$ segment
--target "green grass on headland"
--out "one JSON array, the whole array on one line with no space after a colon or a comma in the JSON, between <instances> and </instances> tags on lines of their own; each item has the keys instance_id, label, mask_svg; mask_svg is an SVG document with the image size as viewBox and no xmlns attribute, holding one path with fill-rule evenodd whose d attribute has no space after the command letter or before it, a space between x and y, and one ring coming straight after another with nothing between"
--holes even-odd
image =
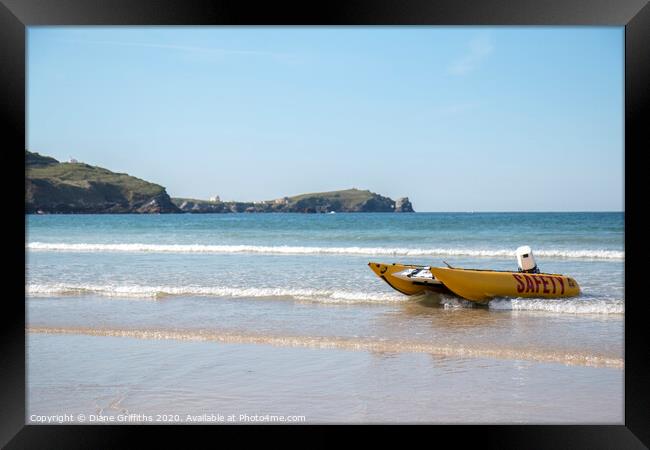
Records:
<instances>
[{"instance_id":1,"label":"green grass on headland","mask_svg":"<svg viewBox=\"0 0 650 450\"><path fill-rule=\"evenodd\" d=\"M60 163L55 159L26 151L26 212L72 213L79 212L94 213L111 212L115 213L138 212L142 213L153 212L180 212L171 202L164 187L123 173L116 173L103 168L82 163Z\"/></svg>"}]
</instances>

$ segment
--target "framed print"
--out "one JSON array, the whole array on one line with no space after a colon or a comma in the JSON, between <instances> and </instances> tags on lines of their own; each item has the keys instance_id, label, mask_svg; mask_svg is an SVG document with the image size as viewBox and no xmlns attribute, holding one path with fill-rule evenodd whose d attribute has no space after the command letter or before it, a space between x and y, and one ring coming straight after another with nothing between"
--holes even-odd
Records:
<instances>
[{"instance_id":1,"label":"framed print","mask_svg":"<svg viewBox=\"0 0 650 450\"><path fill-rule=\"evenodd\" d=\"M24 243L10 242L11 268L24 274L7 278L24 303L9 295L6 300L2 440L6 448L123 445L135 432L165 437L175 431L245 434L248 426L268 432L322 433L337 425L375 425L380 435L394 428L423 431L500 447L643 448L648 445L648 357L638 239L641 155L646 144L649 7L643 2L520 2L515 6L494 2L332 2L313 8L264 4L253 7L227 2L48 3L2 0L3 108L9 166L24 164L22 195L13 176L6 176L9 230L23 233Z\"/></svg>"}]
</instances>

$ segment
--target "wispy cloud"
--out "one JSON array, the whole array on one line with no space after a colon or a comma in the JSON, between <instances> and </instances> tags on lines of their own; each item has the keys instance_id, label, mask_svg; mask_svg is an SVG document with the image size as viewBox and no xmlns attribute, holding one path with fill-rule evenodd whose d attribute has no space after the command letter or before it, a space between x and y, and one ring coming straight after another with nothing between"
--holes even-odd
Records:
<instances>
[{"instance_id":1,"label":"wispy cloud","mask_svg":"<svg viewBox=\"0 0 650 450\"><path fill-rule=\"evenodd\" d=\"M494 46L491 39L488 35L481 35L471 40L468 45L468 50L464 55L452 62L448 69L450 74L462 76L471 72L478 68L494 51Z\"/></svg>"},{"instance_id":2,"label":"wispy cloud","mask_svg":"<svg viewBox=\"0 0 650 450\"><path fill-rule=\"evenodd\" d=\"M75 43L135 47L161 49L176 51L195 56L211 57L220 57L232 55L267 57L287 60L291 59L295 56L287 53L259 51L257 50L250 50L232 49L213 47L190 46L170 44L162 44L139 42L135 42L91 40L81 40L61 39L61 41Z\"/></svg>"}]
</instances>

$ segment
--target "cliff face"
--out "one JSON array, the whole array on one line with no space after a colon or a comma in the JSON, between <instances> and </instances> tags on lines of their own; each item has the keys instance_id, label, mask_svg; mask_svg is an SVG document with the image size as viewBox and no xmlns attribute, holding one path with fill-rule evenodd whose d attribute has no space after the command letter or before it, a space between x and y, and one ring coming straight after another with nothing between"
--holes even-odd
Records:
<instances>
[{"instance_id":1,"label":"cliff face","mask_svg":"<svg viewBox=\"0 0 650 450\"><path fill-rule=\"evenodd\" d=\"M261 212L323 213L336 212L414 212L411 204L407 198L402 198L397 201L366 190L350 189L347 190L307 194L260 202L212 202L192 199L175 198L171 200L184 212L197 213Z\"/></svg>"},{"instance_id":2,"label":"cliff face","mask_svg":"<svg viewBox=\"0 0 650 450\"><path fill-rule=\"evenodd\" d=\"M180 211L173 203L163 187L125 174L115 173L105 169L81 163L60 163L55 159L26 151L26 213L176 213Z\"/></svg>"}]
</instances>

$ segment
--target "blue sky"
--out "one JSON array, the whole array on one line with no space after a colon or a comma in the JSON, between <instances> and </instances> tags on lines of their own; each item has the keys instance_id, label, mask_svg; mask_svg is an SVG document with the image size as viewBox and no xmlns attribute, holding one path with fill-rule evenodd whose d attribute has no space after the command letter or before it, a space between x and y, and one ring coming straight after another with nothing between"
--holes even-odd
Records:
<instances>
[{"instance_id":1,"label":"blue sky","mask_svg":"<svg viewBox=\"0 0 650 450\"><path fill-rule=\"evenodd\" d=\"M205 198L217 194L224 200L261 200L302 193L358 187L395 198L408 195L417 211L622 211L624 202L624 28L614 27L28 27L27 148L62 160L75 159L162 184L171 196Z\"/></svg>"}]
</instances>

